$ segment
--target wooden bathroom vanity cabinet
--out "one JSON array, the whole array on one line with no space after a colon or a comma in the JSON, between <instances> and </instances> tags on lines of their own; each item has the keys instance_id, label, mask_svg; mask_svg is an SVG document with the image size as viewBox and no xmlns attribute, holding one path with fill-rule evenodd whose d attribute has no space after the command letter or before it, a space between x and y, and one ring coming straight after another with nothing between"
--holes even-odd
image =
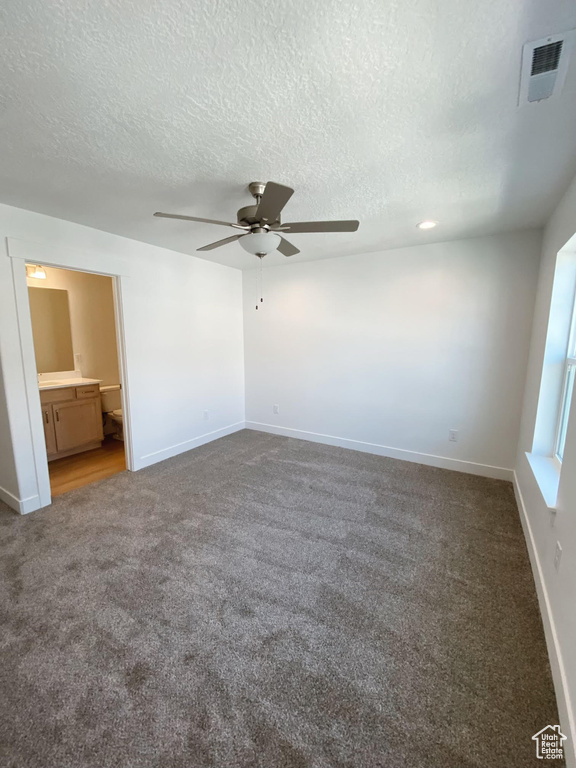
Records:
<instances>
[{"instance_id":1,"label":"wooden bathroom vanity cabinet","mask_svg":"<svg viewBox=\"0 0 576 768\"><path fill-rule=\"evenodd\" d=\"M99 383L92 383L83 385L40 389L40 396L48 460L49 461L99 447L103 439L102 416Z\"/></svg>"}]
</instances>

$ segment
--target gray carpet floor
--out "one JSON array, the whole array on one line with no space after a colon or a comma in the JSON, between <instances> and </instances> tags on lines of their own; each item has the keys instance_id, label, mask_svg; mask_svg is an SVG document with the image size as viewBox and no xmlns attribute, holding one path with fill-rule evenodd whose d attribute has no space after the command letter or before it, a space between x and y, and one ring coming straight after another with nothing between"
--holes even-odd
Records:
<instances>
[{"instance_id":1,"label":"gray carpet floor","mask_svg":"<svg viewBox=\"0 0 576 768\"><path fill-rule=\"evenodd\" d=\"M245 430L134 474L125 473L56 498L51 508L20 518L3 506L0 512L0 764L5 768L245 768L335 768L343 767L436 768L523 768L538 764L532 734L558 719L540 617L512 486L508 483Z\"/></svg>"}]
</instances>

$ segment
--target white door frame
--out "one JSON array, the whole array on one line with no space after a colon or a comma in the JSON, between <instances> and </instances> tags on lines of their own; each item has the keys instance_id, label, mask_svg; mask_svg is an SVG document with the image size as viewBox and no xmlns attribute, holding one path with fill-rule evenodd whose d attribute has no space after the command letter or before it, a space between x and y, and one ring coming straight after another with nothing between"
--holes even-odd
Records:
<instances>
[{"instance_id":1,"label":"white door frame","mask_svg":"<svg viewBox=\"0 0 576 768\"><path fill-rule=\"evenodd\" d=\"M39 503L33 505L33 509L51 505L50 483L38 384L26 274L26 262L41 264L46 266L107 276L113 280L116 335L123 410L123 427L127 470L134 471L134 459L130 407L129 384L124 325L124 292L126 281L129 277L129 265L116 257L95 252L89 253L84 249L76 251L56 246L8 238L8 254L11 260L13 283L19 331L19 338L29 420L31 440Z\"/></svg>"}]
</instances>

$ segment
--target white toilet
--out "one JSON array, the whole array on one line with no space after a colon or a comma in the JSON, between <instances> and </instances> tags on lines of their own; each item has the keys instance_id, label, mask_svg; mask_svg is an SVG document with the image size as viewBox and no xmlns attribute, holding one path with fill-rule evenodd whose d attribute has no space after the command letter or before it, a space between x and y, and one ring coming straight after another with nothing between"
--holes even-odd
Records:
<instances>
[{"instance_id":1,"label":"white toilet","mask_svg":"<svg viewBox=\"0 0 576 768\"><path fill-rule=\"evenodd\" d=\"M121 393L121 389L120 385L100 386L102 410L107 416L111 424L114 428L112 432L114 438L120 440L124 441L123 432L123 417Z\"/></svg>"}]
</instances>

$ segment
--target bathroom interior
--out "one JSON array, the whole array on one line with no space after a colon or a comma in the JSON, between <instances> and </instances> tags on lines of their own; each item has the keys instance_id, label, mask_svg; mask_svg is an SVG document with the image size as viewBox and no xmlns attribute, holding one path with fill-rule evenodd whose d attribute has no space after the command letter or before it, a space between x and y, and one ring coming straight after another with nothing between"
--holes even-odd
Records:
<instances>
[{"instance_id":1,"label":"bathroom interior","mask_svg":"<svg viewBox=\"0 0 576 768\"><path fill-rule=\"evenodd\" d=\"M26 273L39 387L52 497L126 470L124 442L121 381L117 343L113 279L107 276L34 264L26 264Z\"/></svg>"}]
</instances>

